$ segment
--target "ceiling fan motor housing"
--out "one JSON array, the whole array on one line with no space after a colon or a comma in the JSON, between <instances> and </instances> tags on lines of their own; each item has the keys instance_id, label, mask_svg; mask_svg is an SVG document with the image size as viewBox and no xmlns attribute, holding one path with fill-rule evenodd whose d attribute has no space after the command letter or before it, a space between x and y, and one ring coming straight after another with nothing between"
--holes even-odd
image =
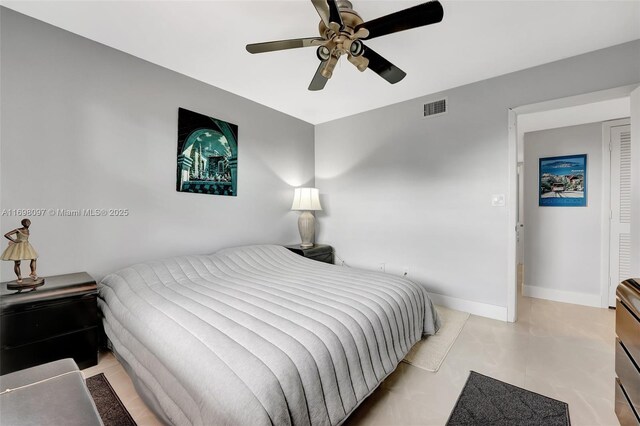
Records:
<instances>
[{"instance_id":1,"label":"ceiling fan motor housing","mask_svg":"<svg viewBox=\"0 0 640 426\"><path fill-rule=\"evenodd\" d=\"M346 54L351 62L361 71L366 71L369 61L361 56L364 51L364 46L358 37L366 37L369 33L365 29L355 32L356 27L364 22L358 13L353 10L351 2L346 0L339 0L335 2L339 11L343 26L339 28L332 23L329 27L321 20L319 24L319 32L321 37L327 41L324 45L319 47L317 51L317 55L324 65L321 72L325 78L330 78L339 57Z\"/></svg>"},{"instance_id":2,"label":"ceiling fan motor housing","mask_svg":"<svg viewBox=\"0 0 640 426\"><path fill-rule=\"evenodd\" d=\"M327 27L323 21L321 20L319 24L319 33L321 37L329 41L334 40L336 41L336 49L341 51L341 54L348 53L350 50L351 41L357 38L354 28L364 22L357 12L353 11L351 2L344 0L340 0L336 2L338 7L343 24L343 27L336 32L333 28Z\"/></svg>"}]
</instances>

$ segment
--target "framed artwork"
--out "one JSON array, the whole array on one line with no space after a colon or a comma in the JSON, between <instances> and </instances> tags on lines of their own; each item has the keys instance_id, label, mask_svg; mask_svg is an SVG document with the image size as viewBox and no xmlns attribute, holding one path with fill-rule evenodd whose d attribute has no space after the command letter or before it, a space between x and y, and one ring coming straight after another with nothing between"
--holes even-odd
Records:
<instances>
[{"instance_id":1,"label":"framed artwork","mask_svg":"<svg viewBox=\"0 0 640 426\"><path fill-rule=\"evenodd\" d=\"M184 192L233 196L237 196L237 165L238 143L238 126L218 119L184 109L179 107L178 118L177 169L176 189L180 192Z\"/></svg>"},{"instance_id":2,"label":"framed artwork","mask_svg":"<svg viewBox=\"0 0 640 426\"><path fill-rule=\"evenodd\" d=\"M583 207L587 206L587 154L580 154L578 155L572 155L542 158L539 159L539 206L574 207Z\"/></svg>"}]
</instances>

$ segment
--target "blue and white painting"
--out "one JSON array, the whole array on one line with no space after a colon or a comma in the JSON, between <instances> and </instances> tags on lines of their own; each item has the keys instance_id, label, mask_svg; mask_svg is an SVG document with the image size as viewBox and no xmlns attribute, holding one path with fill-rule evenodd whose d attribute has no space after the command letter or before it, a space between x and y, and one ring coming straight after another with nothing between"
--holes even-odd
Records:
<instances>
[{"instance_id":1,"label":"blue and white painting","mask_svg":"<svg viewBox=\"0 0 640 426\"><path fill-rule=\"evenodd\" d=\"M581 154L579 155L572 155L542 158L539 159L539 206L578 207L582 207L587 206L587 154Z\"/></svg>"},{"instance_id":2,"label":"blue and white painting","mask_svg":"<svg viewBox=\"0 0 640 426\"><path fill-rule=\"evenodd\" d=\"M238 126L234 124L205 115L179 108L178 117L177 172L176 190L181 192L200 193L207 194L233 196L237 195Z\"/></svg>"}]
</instances>

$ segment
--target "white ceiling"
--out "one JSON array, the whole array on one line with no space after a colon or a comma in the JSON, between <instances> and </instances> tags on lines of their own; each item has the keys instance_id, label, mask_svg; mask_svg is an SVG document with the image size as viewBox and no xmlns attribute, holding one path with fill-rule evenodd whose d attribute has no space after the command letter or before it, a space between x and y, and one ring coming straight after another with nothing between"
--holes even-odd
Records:
<instances>
[{"instance_id":1,"label":"white ceiling","mask_svg":"<svg viewBox=\"0 0 640 426\"><path fill-rule=\"evenodd\" d=\"M247 53L244 46L248 43L316 35L319 18L309 0L271 1L1 1L4 6L247 98L314 124L350 115L492 77L640 38L640 1L442 1L445 13L442 23L374 39L366 44L408 73L407 78L395 85L391 85L369 70L361 73L343 57L323 92L309 92L307 87L318 65L314 48L292 50L254 55ZM351 0L364 21L418 4L422 1L394 1Z\"/></svg>"}]
</instances>

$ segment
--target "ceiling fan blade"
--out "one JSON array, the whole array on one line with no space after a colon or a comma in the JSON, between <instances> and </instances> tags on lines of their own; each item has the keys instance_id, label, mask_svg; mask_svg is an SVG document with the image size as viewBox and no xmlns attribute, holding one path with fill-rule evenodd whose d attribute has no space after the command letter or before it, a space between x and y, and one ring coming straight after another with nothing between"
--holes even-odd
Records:
<instances>
[{"instance_id":1,"label":"ceiling fan blade","mask_svg":"<svg viewBox=\"0 0 640 426\"><path fill-rule=\"evenodd\" d=\"M330 11L329 6L326 0L311 0L311 1L317 12L324 24L328 27L329 23Z\"/></svg>"},{"instance_id":2,"label":"ceiling fan blade","mask_svg":"<svg viewBox=\"0 0 640 426\"><path fill-rule=\"evenodd\" d=\"M394 84L402 80L406 75L406 73L365 45L362 56L369 60L368 68L375 72L390 83Z\"/></svg>"},{"instance_id":3,"label":"ceiling fan blade","mask_svg":"<svg viewBox=\"0 0 640 426\"><path fill-rule=\"evenodd\" d=\"M343 27L343 23L335 0L310 0L316 9L323 22L327 27L331 27L330 23L335 23L341 28Z\"/></svg>"},{"instance_id":4,"label":"ceiling fan blade","mask_svg":"<svg viewBox=\"0 0 640 426\"><path fill-rule=\"evenodd\" d=\"M356 32L362 28L368 29L369 35L361 38L366 40L381 36L406 30L423 26L440 22L443 18L444 12L442 7L438 0L434 0L406 9L360 24L355 27Z\"/></svg>"},{"instance_id":5,"label":"ceiling fan blade","mask_svg":"<svg viewBox=\"0 0 640 426\"><path fill-rule=\"evenodd\" d=\"M335 1L336 0L327 0L327 2L329 6L330 13L329 20L330 23L334 23L338 24L340 28L343 28L344 26L341 16L339 12L339 9Z\"/></svg>"},{"instance_id":6,"label":"ceiling fan blade","mask_svg":"<svg viewBox=\"0 0 640 426\"><path fill-rule=\"evenodd\" d=\"M313 91L317 91L322 90L325 86L328 80L327 78L323 76L321 72L324 66L326 61L321 61L317 70L307 90Z\"/></svg>"},{"instance_id":7,"label":"ceiling fan blade","mask_svg":"<svg viewBox=\"0 0 640 426\"><path fill-rule=\"evenodd\" d=\"M246 45L246 51L253 54L260 53L305 47L318 46L325 44L326 40L319 38L300 38L296 39L293 39L274 41L250 44Z\"/></svg>"}]
</instances>

